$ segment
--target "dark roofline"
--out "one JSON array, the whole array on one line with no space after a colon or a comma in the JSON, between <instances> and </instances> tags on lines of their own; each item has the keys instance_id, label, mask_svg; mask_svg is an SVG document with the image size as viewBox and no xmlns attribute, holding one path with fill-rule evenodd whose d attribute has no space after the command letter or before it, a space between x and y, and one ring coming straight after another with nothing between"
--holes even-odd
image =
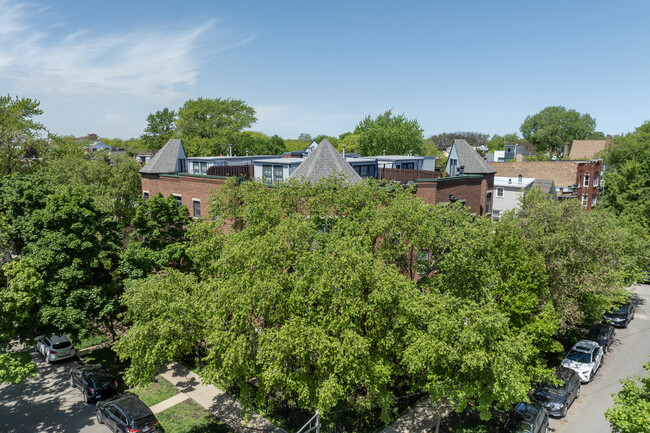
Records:
<instances>
[{"instance_id":1,"label":"dark roofline","mask_svg":"<svg viewBox=\"0 0 650 433\"><path fill-rule=\"evenodd\" d=\"M416 179L416 182L439 182L449 180L464 179L468 179L483 178L484 176L485 175L475 174L466 174L468 175L450 177L446 177L433 179Z\"/></svg>"}]
</instances>

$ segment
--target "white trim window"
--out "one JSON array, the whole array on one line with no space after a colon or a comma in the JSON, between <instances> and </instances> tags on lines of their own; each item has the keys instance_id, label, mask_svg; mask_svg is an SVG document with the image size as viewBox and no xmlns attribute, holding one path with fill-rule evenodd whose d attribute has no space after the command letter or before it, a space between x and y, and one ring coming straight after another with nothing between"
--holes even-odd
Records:
<instances>
[{"instance_id":1,"label":"white trim window","mask_svg":"<svg viewBox=\"0 0 650 433\"><path fill-rule=\"evenodd\" d=\"M492 213L492 220L495 221L499 221L500 213L500 211L498 210L493 210Z\"/></svg>"},{"instance_id":2,"label":"white trim window","mask_svg":"<svg viewBox=\"0 0 650 433\"><path fill-rule=\"evenodd\" d=\"M594 187L598 187L599 181L599 174L595 174L594 176L594 180L593 185Z\"/></svg>"},{"instance_id":3,"label":"white trim window","mask_svg":"<svg viewBox=\"0 0 650 433\"><path fill-rule=\"evenodd\" d=\"M584 177L584 186L587 187L589 186L590 177L589 174L585 174Z\"/></svg>"},{"instance_id":4,"label":"white trim window","mask_svg":"<svg viewBox=\"0 0 650 433\"><path fill-rule=\"evenodd\" d=\"M583 196L582 194L582 204L585 208L587 206L588 202L588 195L584 194Z\"/></svg>"},{"instance_id":5,"label":"white trim window","mask_svg":"<svg viewBox=\"0 0 650 433\"><path fill-rule=\"evenodd\" d=\"M503 198L504 196L504 188L502 187L497 187L496 190L496 198Z\"/></svg>"},{"instance_id":6,"label":"white trim window","mask_svg":"<svg viewBox=\"0 0 650 433\"><path fill-rule=\"evenodd\" d=\"M150 195L149 191L143 191L143 199L145 203L148 199L149 201Z\"/></svg>"},{"instance_id":7,"label":"white trim window","mask_svg":"<svg viewBox=\"0 0 650 433\"><path fill-rule=\"evenodd\" d=\"M193 218L197 219L202 217L201 216L201 200L199 199L194 199L193 197L192 201L193 207Z\"/></svg>"},{"instance_id":8,"label":"white trim window","mask_svg":"<svg viewBox=\"0 0 650 433\"><path fill-rule=\"evenodd\" d=\"M172 194L176 200L177 204L178 207L182 206L182 196L177 194Z\"/></svg>"}]
</instances>

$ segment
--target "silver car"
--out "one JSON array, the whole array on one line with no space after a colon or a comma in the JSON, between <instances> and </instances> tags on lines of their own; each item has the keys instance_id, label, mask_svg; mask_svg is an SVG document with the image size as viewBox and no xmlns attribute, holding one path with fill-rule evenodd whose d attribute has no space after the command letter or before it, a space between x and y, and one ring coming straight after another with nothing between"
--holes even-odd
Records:
<instances>
[{"instance_id":1,"label":"silver car","mask_svg":"<svg viewBox=\"0 0 650 433\"><path fill-rule=\"evenodd\" d=\"M579 376L582 383L586 383L591 381L599 367L601 366L603 357L603 349L597 342L589 340L581 340L573 346L573 347L567 354L561 364L562 366L574 370Z\"/></svg>"},{"instance_id":2,"label":"silver car","mask_svg":"<svg viewBox=\"0 0 650 433\"><path fill-rule=\"evenodd\" d=\"M57 335L53 334L50 336L40 336L36 338L36 345L35 350L44 356L46 363L48 363L74 357L76 353L74 347L68 339L68 338L62 335Z\"/></svg>"}]
</instances>

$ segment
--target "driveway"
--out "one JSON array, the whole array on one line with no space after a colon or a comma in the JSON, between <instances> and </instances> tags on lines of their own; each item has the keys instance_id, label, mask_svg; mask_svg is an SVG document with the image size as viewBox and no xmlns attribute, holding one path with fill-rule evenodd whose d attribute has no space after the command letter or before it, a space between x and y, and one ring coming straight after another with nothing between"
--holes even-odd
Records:
<instances>
[{"instance_id":1,"label":"driveway","mask_svg":"<svg viewBox=\"0 0 650 433\"><path fill-rule=\"evenodd\" d=\"M5 385L0 386L0 432L6 433L21 432L36 432L61 433L65 432L98 433L107 433L108 429L104 426L98 424L94 418L95 405L86 405L82 399L81 394L77 389L70 387L68 371L80 365L75 358L47 365L40 354L32 353L37 365L37 377L15 386Z\"/></svg>"},{"instance_id":2,"label":"driveway","mask_svg":"<svg viewBox=\"0 0 650 433\"><path fill-rule=\"evenodd\" d=\"M611 428L604 415L605 411L614 404L611 394L620 391L622 387L620 380L632 375L646 375L643 364L650 361L650 303L650 285L645 284L632 287L632 291L638 295L640 303L637 307L634 319L630 323L627 329L616 329L616 338L609 351L605 356L603 365L592 382L582 386L580 398L572 405L567 416L560 420L551 418L549 430L559 433L611 433Z\"/></svg>"}]
</instances>

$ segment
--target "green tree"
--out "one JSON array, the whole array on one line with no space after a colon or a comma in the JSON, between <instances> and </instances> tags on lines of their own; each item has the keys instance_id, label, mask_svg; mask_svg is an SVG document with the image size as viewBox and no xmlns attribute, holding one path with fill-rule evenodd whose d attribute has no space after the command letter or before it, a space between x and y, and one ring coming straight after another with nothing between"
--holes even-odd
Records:
<instances>
[{"instance_id":1,"label":"green tree","mask_svg":"<svg viewBox=\"0 0 650 433\"><path fill-rule=\"evenodd\" d=\"M368 156L381 155L385 150L387 154L407 155L410 151L417 155L423 153L423 131L416 119L410 120L403 115L393 116L391 109L375 117L374 119L368 116L361 121L355 128L354 133L359 135L359 144L355 150L364 156Z\"/></svg>"},{"instance_id":2,"label":"green tree","mask_svg":"<svg viewBox=\"0 0 650 433\"><path fill-rule=\"evenodd\" d=\"M514 143L518 144L522 141L516 133L510 133L503 136L496 134L493 136L486 142L489 152L493 152L496 150L505 150L505 145Z\"/></svg>"},{"instance_id":3,"label":"green tree","mask_svg":"<svg viewBox=\"0 0 650 433\"><path fill-rule=\"evenodd\" d=\"M250 155L278 155L288 150L283 139L276 135L269 137L262 133L250 131L245 131L237 134L234 139L233 148L233 154L239 155L243 155L247 153Z\"/></svg>"},{"instance_id":4,"label":"green tree","mask_svg":"<svg viewBox=\"0 0 650 433\"><path fill-rule=\"evenodd\" d=\"M176 126L179 135L184 141L189 156L224 154L229 150L229 144L233 144L237 132L249 127L257 121L254 108L248 105L242 100L229 98L225 99L217 98L211 99L205 98L189 99L179 110Z\"/></svg>"},{"instance_id":5,"label":"green tree","mask_svg":"<svg viewBox=\"0 0 650 433\"><path fill-rule=\"evenodd\" d=\"M650 376L640 377L622 379L623 389L616 394L612 394L615 404L605 412L605 416L610 423L613 433L638 433L647 431L650 420ZM643 368L647 371L650 371L650 363L646 363Z\"/></svg>"},{"instance_id":6,"label":"green tree","mask_svg":"<svg viewBox=\"0 0 650 433\"><path fill-rule=\"evenodd\" d=\"M32 119L36 116L42 115L43 111L39 107L41 102L27 98L13 98L9 96L0 96L0 176L18 172L22 173L30 170L32 166L38 162L34 157L43 157L46 147L46 141L39 135L45 131L44 125Z\"/></svg>"},{"instance_id":7,"label":"green tree","mask_svg":"<svg viewBox=\"0 0 650 433\"><path fill-rule=\"evenodd\" d=\"M172 196L164 198L160 193L138 206L134 217L131 223L134 229L130 237L130 241L122 256L121 265L122 274L130 278L143 278L166 267L182 268L187 267L187 257L185 251L186 227L190 223L188 210L186 206L178 206L176 199Z\"/></svg>"},{"instance_id":8,"label":"green tree","mask_svg":"<svg viewBox=\"0 0 650 433\"><path fill-rule=\"evenodd\" d=\"M23 251L24 256L29 259L32 267L42 278L45 294L38 310L38 319L41 325L67 333L73 338L83 335L93 326L105 325L112 329L117 297L121 289L114 279L114 273L119 259L120 240L114 215L104 209L97 207L90 193L77 189L71 189L62 194L55 194L48 197L44 208L34 211L27 230L27 244Z\"/></svg>"},{"instance_id":9,"label":"green tree","mask_svg":"<svg viewBox=\"0 0 650 433\"><path fill-rule=\"evenodd\" d=\"M175 123L177 119L176 112L165 107L163 110L159 110L155 113L152 113L147 116L147 125L144 130L144 134L141 135L141 138L148 150L158 150L170 139L174 136L176 130Z\"/></svg>"},{"instance_id":10,"label":"green tree","mask_svg":"<svg viewBox=\"0 0 650 433\"><path fill-rule=\"evenodd\" d=\"M575 110L566 108L562 106L550 106L545 108L535 115L527 116L520 128L523 138L527 140L532 144L536 146L538 152L562 152L566 139L571 144L573 140L580 139L584 139L591 135L595 130L596 126L596 121L587 113L581 114Z\"/></svg>"},{"instance_id":11,"label":"green tree","mask_svg":"<svg viewBox=\"0 0 650 433\"><path fill-rule=\"evenodd\" d=\"M358 134L347 133L340 136L336 147L339 152L343 152L343 146L345 146L346 153L356 153L358 146L359 142L359 138L360 138Z\"/></svg>"},{"instance_id":12,"label":"green tree","mask_svg":"<svg viewBox=\"0 0 650 433\"><path fill-rule=\"evenodd\" d=\"M650 233L650 122L646 122L633 132L620 137L615 137L611 146L602 151L606 167L604 178L605 192L602 197L603 205L612 210L618 215L626 219L640 223L646 231Z\"/></svg>"}]
</instances>

